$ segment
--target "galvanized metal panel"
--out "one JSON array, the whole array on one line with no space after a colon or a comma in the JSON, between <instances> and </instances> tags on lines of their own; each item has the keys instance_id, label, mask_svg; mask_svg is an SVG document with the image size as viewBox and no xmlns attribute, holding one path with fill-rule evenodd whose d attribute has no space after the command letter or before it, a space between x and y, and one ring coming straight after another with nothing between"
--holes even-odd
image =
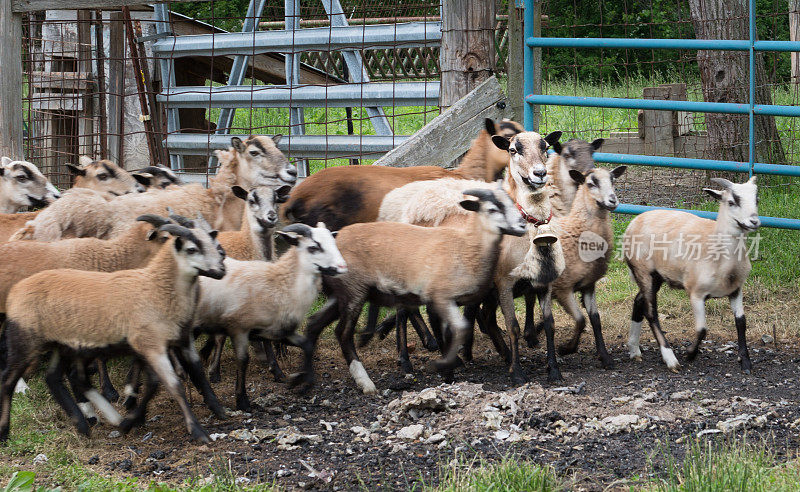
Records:
<instances>
[{"instance_id":1,"label":"galvanized metal panel","mask_svg":"<svg viewBox=\"0 0 800 492\"><path fill-rule=\"evenodd\" d=\"M272 107L334 107L385 106L434 106L438 104L440 82L403 82L397 83L344 84L329 86L306 85L292 87L284 85L254 86L183 86L171 88L158 95L158 100L165 103L172 108L199 108Z\"/></svg>"},{"instance_id":2,"label":"galvanized metal panel","mask_svg":"<svg viewBox=\"0 0 800 492\"><path fill-rule=\"evenodd\" d=\"M395 24L340 27L306 28L293 31L260 31L253 33L225 33L210 35L201 35L169 37L156 41L153 45L154 56L168 57L224 55L274 53L296 53L304 51L330 51L350 49L360 50L365 48L396 47L439 46L441 39L441 22L411 22Z\"/></svg>"},{"instance_id":3,"label":"galvanized metal panel","mask_svg":"<svg viewBox=\"0 0 800 492\"><path fill-rule=\"evenodd\" d=\"M410 138L408 136L380 135L287 135L279 142L278 148L293 157L300 157L317 159L356 156L360 154L374 154L374 159ZM220 149L227 149L230 145L231 138L237 136L245 140L249 135L228 135L177 134L166 137L165 144L170 151L190 155L207 155L209 150Z\"/></svg>"}]
</instances>

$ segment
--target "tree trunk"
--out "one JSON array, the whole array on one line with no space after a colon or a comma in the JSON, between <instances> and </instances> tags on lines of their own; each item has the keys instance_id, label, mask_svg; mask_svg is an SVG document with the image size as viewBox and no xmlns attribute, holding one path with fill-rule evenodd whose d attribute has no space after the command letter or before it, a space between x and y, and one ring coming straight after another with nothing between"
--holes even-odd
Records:
<instances>
[{"instance_id":1,"label":"tree trunk","mask_svg":"<svg viewBox=\"0 0 800 492\"><path fill-rule=\"evenodd\" d=\"M440 98L440 106L444 109L452 105L490 77L495 71L495 45L494 40L495 0L443 0L442 11L442 42L440 52L441 85Z\"/></svg>"},{"instance_id":2,"label":"tree trunk","mask_svg":"<svg viewBox=\"0 0 800 492\"><path fill-rule=\"evenodd\" d=\"M704 99L709 102L734 102L747 103L749 96L749 56L747 52L725 51L703 51L698 51L698 65L700 70ZM747 0L689 0L692 19L697 39L749 39ZM713 113L706 113L705 118L708 135L709 158L748 162L749 150L748 116ZM755 120L756 160L760 162L783 164L785 160L784 150L778 135L774 116L757 116ZM761 53L756 53L756 104L773 104Z\"/></svg>"}]
</instances>

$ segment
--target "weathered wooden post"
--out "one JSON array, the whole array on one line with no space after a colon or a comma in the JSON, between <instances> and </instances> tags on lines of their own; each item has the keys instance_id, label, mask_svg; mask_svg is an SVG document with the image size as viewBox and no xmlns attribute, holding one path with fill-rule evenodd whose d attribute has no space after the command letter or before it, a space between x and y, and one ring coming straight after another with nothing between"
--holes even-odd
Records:
<instances>
[{"instance_id":1,"label":"weathered wooden post","mask_svg":"<svg viewBox=\"0 0 800 492\"><path fill-rule=\"evenodd\" d=\"M22 32L22 14L13 11L11 0L0 1L0 65L2 72L0 79L0 155L18 159L23 159L23 136L22 132L23 122L22 93L23 82L21 54Z\"/></svg>"},{"instance_id":2,"label":"weathered wooden post","mask_svg":"<svg viewBox=\"0 0 800 492\"><path fill-rule=\"evenodd\" d=\"M493 75L495 67L495 45L494 40L495 0L443 0L442 11L442 40L440 52L441 85L440 98L440 105L444 110L466 95L481 83Z\"/></svg>"},{"instance_id":3,"label":"weathered wooden post","mask_svg":"<svg viewBox=\"0 0 800 492\"><path fill-rule=\"evenodd\" d=\"M511 0L508 3L508 60L506 65L507 79L507 92L512 115L516 121L521 121L523 117L524 98L523 89L523 79L524 75L523 64L523 50L524 46L523 33L523 10L517 7L517 1Z\"/></svg>"}]
</instances>

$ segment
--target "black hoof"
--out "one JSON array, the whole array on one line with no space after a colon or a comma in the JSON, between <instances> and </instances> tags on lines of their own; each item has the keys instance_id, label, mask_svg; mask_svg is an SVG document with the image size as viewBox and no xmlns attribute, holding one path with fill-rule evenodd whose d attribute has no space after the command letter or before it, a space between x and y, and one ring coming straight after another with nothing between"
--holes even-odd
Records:
<instances>
[{"instance_id":1,"label":"black hoof","mask_svg":"<svg viewBox=\"0 0 800 492\"><path fill-rule=\"evenodd\" d=\"M371 341L374 335L374 332L366 332L359 335L357 344L358 348L362 348L367 346Z\"/></svg>"},{"instance_id":2,"label":"black hoof","mask_svg":"<svg viewBox=\"0 0 800 492\"><path fill-rule=\"evenodd\" d=\"M616 368L615 363L612 358L608 357L609 358L601 358L601 367L606 370L612 370Z\"/></svg>"},{"instance_id":3,"label":"black hoof","mask_svg":"<svg viewBox=\"0 0 800 492\"><path fill-rule=\"evenodd\" d=\"M444 369L439 371L439 374L443 381L444 382L448 384L452 384L454 381L454 371L451 369Z\"/></svg>"},{"instance_id":4,"label":"black hoof","mask_svg":"<svg viewBox=\"0 0 800 492\"><path fill-rule=\"evenodd\" d=\"M398 364L402 369L404 373L409 374L413 374L413 367L409 360L405 359L399 359Z\"/></svg>"},{"instance_id":5,"label":"black hoof","mask_svg":"<svg viewBox=\"0 0 800 492\"><path fill-rule=\"evenodd\" d=\"M525 375L521 370L511 372L511 381L513 385L518 386L526 384L528 382L528 378Z\"/></svg>"},{"instance_id":6,"label":"black hoof","mask_svg":"<svg viewBox=\"0 0 800 492\"><path fill-rule=\"evenodd\" d=\"M426 349L427 350L431 352L437 352L439 351L439 347L438 343L435 338L431 337L428 337L423 344Z\"/></svg>"},{"instance_id":7,"label":"black hoof","mask_svg":"<svg viewBox=\"0 0 800 492\"><path fill-rule=\"evenodd\" d=\"M740 364L741 369L743 373L748 375L751 374L752 366L752 364L749 358L747 359L743 358Z\"/></svg>"},{"instance_id":8,"label":"black hoof","mask_svg":"<svg viewBox=\"0 0 800 492\"><path fill-rule=\"evenodd\" d=\"M88 423L85 419L83 421L76 423L76 429L78 433L87 437L91 436L90 435L90 428Z\"/></svg>"},{"instance_id":9,"label":"black hoof","mask_svg":"<svg viewBox=\"0 0 800 492\"><path fill-rule=\"evenodd\" d=\"M121 433L126 434L130 432L134 427L141 426L143 423L143 418L137 418L125 418L119 425L119 429Z\"/></svg>"},{"instance_id":10,"label":"black hoof","mask_svg":"<svg viewBox=\"0 0 800 492\"><path fill-rule=\"evenodd\" d=\"M690 362L695 360L699 352L699 348L690 348L690 349L687 353L686 357L689 362L690 360Z\"/></svg>"},{"instance_id":11,"label":"black hoof","mask_svg":"<svg viewBox=\"0 0 800 492\"><path fill-rule=\"evenodd\" d=\"M297 388L301 394L307 393L314 385L315 381L313 375L309 373L296 373L291 375L287 379L287 385L291 388Z\"/></svg>"},{"instance_id":12,"label":"black hoof","mask_svg":"<svg viewBox=\"0 0 800 492\"><path fill-rule=\"evenodd\" d=\"M558 354L562 356L568 355L577 352L577 344L567 343L569 344L564 344L559 346L558 349Z\"/></svg>"},{"instance_id":13,"label":"black hoof","mask_svg":"<svg viewBox=\"0 0 800 492\"><path fill-rule=\"evenodd\" d=\"M252 413L252 410L251 405L248 398L246 397L238 397L237 400L236 406L237 410L240 410L247 413Z\"/></svg>"},{"instance_id":14,"label":"black hoof","mask_svg":"<svg viewBox=\"0 0 800 492\"><path fill-rule=\"evenodd\" d=\"M190 434L192 439L201 443L210 443L211 439L207 432L198 424L191 425L191 430Z\"/></svg>"},{"instance_id":15,"label":"black hoof","mask_svg":"<svg viewBox=\"0 0 800 492\"><path fill-rule=\"evenodd\" d=\"M105 399L112 403L116 403L119 399L119 394L113 387L109 389L102 392L103 395Z\"/></svg>"},{"instance_id":16,"label":"black hoof","mask_svg":"<svg viewBox=\"0 0 800 492\"><path fill-rule=\"evenodd\" d=\"M270 372L272 373L274 381L277 382L282 382L286 380L286 377L284 373L280 368L276 366L277 367L270 368Z\"/></svg>"},{"instance_id":17,"label":"black hoof","mask_svg":"<svg viewBox=\"0 0 800 492\"><path fill-rule=\"evenodd\" d=\"M98 421L98 418L96 417L90 417L86 419L89 426L89 427L93 427L97 425Z\"/></svg>"},{"instance_id":18,"label":"black hoof","mask_svg":"<svg viewBox=\"0 0 800 492\"><path fill-rule=\"evenodd\" d=\"M548 381L552 383L557 382L563 381L563 378L558 368L553 368L548 370Z\"/></svg>"},{"instance_id":19,"label":"black hoof","mask_svg":"<svg viewBox=\"0 0 800 492\"><path fill-rule=\"evenodd\" d=\"M126 397L123 404L126 410L130 411L131 410L135 407L137 403L136 398L132 396L127 396L129 397Z\"/></svg>"}]
</instances>

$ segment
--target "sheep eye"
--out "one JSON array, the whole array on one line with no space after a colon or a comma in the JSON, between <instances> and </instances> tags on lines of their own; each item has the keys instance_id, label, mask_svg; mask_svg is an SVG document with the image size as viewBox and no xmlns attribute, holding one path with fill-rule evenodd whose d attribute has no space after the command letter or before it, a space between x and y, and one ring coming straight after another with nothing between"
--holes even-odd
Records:
<instances>
[{"instance_id":1,"label":"sheep eye","mask_svg":"<svg viewBox=\"0 0 800 492\"><path fill-rule=\"evenodd\" d=\"M27 177L23 175L19 175L21 176L17 176L16 179L17 181L22 183L23 182L27 181Z\"/></svg>"},{"instance_id":2,"label":"sheep eye","mask_svg":"<svg viewBox=\"0 0 800 492\"><path fill-rule=\"evenodd\" d=\"M510 147L508 151L512 155L517 153L516 149L512 147Z\"/></svg>"},{"instance_id":3,"label":"sheep eye","mask_svg":"<svg viewBox=\"0 0 800 492\"><path fill-rule=\"evenodd\" d=\"M100 174L96 176L99 181L104 181L108 179L108 175L106 174Z\"/></svg>"},{"instance_id":4,"label":"sheep eye","mask_svg":"<svg viewBox=\"0 0 800 492\"><path fill-rule=\"evenodd\" d=\"M316 253L321 251L321 248L317 247L319 246L311 245L313 246L309 246L307 250L311 253Z\"/></svg>"},{"instance_id":5,"label":"sheep eye","mask_svg":"<svg viewBox=\"0 0 800 492\"><path fill-rule=\"evenodd\" d=\"M194 247L190 247L186 249L187 254L194 254L198 253L198 249Z\"/></svg>"},{"instance_id":6,"label":"sheep eye","mask_svg":"<svg viewBox=\"0 0 800 492\"><path fill-rule=\"evenodd\" d=\"M736 202L733 200L729 200L728 203L731 206L736 206Z\"/></svg>"},{"instance_id":7,"label":"sheep eye","mask_svg":"<svg viewBox=\"0 0 800 492\"><path fill-rule=\"evenodd\" d=\"M587 187L592 188L596 187L596 185L592 182L587 182Z\"/></svg>"},{"instance_id":8,"label":"sheep eye","mask_svg":"<svg viewBox=\"0 0 800 492\"><path fill-rule=\"evenodd\" d=\"M251 156L255 157L259 155L259 152L254 150L249 152Z\"/></svg>"}]
</instances>

